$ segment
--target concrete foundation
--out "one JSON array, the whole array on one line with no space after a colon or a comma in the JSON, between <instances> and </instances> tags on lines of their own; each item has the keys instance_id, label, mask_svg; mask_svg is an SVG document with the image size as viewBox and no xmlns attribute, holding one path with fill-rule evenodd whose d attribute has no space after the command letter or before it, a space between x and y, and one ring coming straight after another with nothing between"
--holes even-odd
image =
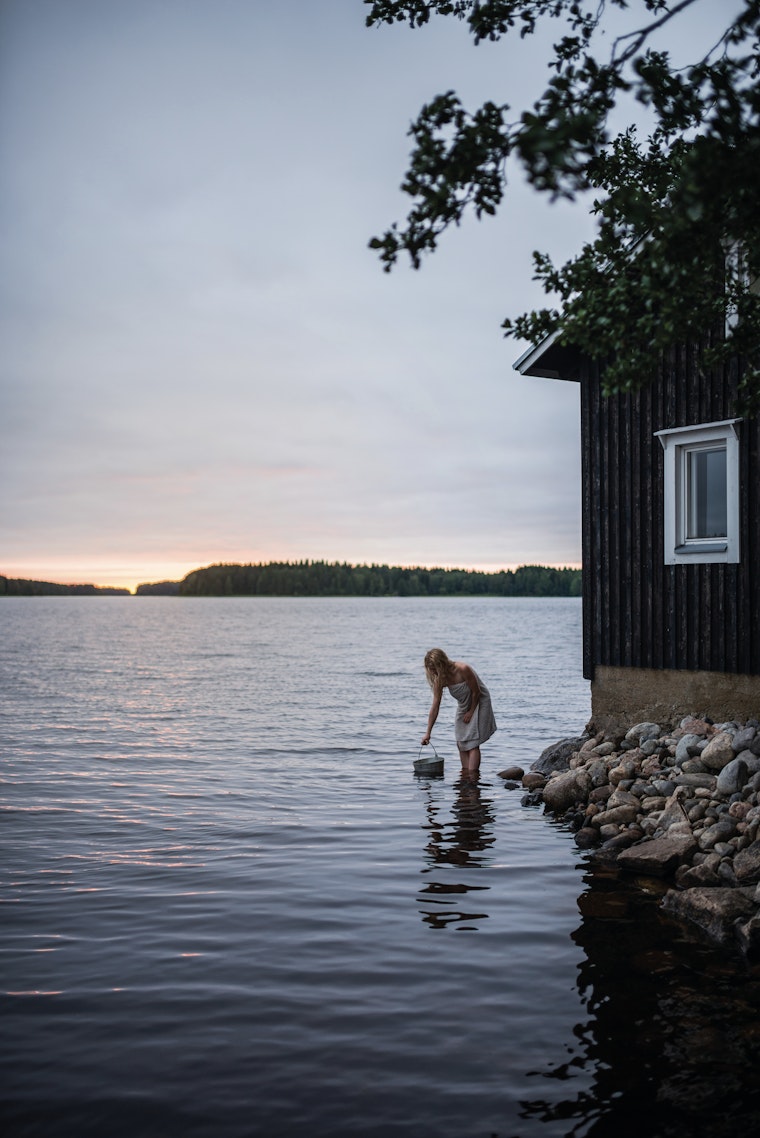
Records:
<instances>
[{"instance_id":1,"label":"concrete foundation","mask_svg":"<svg viewBox=\"0 0 760 1138\"><path fill-rule=\"evenodd\" d=\"M760 676L754 675L696 671L642 669L622 667L597 666L591 686L592 722L596 730L608 730L614 727L626 728L640 721L652 721L664 726L674 727L684 716L692 714L719 722L734 720L740 722L760 717Z\"/></svg>"}]
</instances>

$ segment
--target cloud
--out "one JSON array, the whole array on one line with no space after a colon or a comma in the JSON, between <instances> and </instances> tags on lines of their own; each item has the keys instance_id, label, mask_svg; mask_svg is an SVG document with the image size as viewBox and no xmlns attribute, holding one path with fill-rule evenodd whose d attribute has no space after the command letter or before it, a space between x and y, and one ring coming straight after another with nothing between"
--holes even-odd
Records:
<instances>
[{"instance_id":1,"label":"cloud","mask_svg":"<svg viewBox=\"0 0 760 1138\"><path fill-rule=\"evenodd\" d=\"M453 86L472 101L495 93L520 101L540 84L543 43L472 47L458 21L437 21L421 34L403 28L366 30L356 0L319 4L132 0L129 5L104 5L94 0L11 0L3 7L0 58L0 225L5 252L0 276L3 418L2 571L35 577L56 564L71 580L123 572L123 580L155 579L165 566L213 560L314 557L435 564L577 563L580 557L578 391L571 385L521 379L510 368L521 347L502 341L499 321L539 299L530 279L530 252L535 245L569 253L587 222L564 206L549 209L525 189L514 188L514 213L454 232L420 273L383 274L366 241L404 211L398 189L409 144L404 131L424 98Z\"/></svg>"}]
</instances>

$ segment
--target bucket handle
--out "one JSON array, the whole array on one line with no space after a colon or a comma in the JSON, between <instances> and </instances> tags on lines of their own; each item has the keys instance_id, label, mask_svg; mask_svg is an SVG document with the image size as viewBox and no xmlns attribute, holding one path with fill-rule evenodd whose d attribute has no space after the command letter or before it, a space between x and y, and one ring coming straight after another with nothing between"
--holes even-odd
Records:
<instances>
[{"instance_id":1,"label":"bucket handle","mask_svg":"<svg viewBox=\"0 0 760 1138\"><path fill-rule=\"evenodd\" d=\"M432 748L434 758L430 761L440 761L440 757L437 752L434 745L432 741L426 746ZM420 747L417 761L419 761L421 755L424 748L421 745Z\"/></svg>"}]
</instances>

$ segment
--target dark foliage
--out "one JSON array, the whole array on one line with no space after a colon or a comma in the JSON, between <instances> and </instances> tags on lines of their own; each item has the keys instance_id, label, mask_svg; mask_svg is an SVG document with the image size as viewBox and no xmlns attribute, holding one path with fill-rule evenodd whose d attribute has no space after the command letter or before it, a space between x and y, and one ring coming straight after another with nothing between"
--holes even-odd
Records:
<instances>
[{"instance_id":1,"label":"dark foliage","mask_svg":"<svg viewBox=\"0 0 760 1138\"><path fill-rule=\"evenodd\" d=\"M530 34L552 19L560 29L544 93L533 106L516 110L492 100L469 112L452 90L436 96L422 110L409 131L414 143L402 189L413 200L403 229L396 225L370 242L388 271L405 251L415 268L434 249L442 232L472 210L478 218L498 211L508 187L508 169L516 163L535 189L553 199L592 193L598 236L558 268L547 255L535 253L535 277L557 304L505 320L505 333L534 343L554 331L592 357L607 359L606 392L633 391L648 383L664 350L708 328L721 330L704 359L704 368L720 366L736 355L743 360L740 406L749 413L760 405L760 289L760 4L760 0L727 5L725 33L688 66L676 70L667 53L651 47L653 35L668 25L675 36L699 0L592 0L508 0L366 0L369 26L402 21L419 28L436 15L464 20L476 42ZM646 108L653 126L643 139L633 127L613 136L608 129L609 115L625 98ZM608 34L609 8L625 9L630 29L616 37Z\"/></svg>"},{"instance_id":2,"label":"dark foliage","mask_svg":"<svg viewBox=\"0 0 760 1138\"><path fill-rule=\"evenodd\" d=\"M454 569L413 567L406 568L383 565L356 565L315 561L244 564L220 564L193 571L179 584L180 596L444 596L467 595L516 596L581 596L581 571L577 569L528 566L492 573Z\"/></svg>"}]
</instances>

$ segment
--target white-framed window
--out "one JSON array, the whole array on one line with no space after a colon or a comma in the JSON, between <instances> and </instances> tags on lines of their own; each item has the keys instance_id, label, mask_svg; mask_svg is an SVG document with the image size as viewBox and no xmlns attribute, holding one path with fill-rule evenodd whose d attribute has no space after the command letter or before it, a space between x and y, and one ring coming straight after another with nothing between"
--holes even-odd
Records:
<instances>
[{"instance_id":1,"label":"white-framed window","mask_svg":"<svg viewBox=\"0 0 760 1138\"><path fill-rule=\"evenodd\" d=\"M739 437L737 428L740 418L655 432L664 450L664 560L666 564L737 563L740 559L739 524Z\"/></svg>"}]
</instances>

